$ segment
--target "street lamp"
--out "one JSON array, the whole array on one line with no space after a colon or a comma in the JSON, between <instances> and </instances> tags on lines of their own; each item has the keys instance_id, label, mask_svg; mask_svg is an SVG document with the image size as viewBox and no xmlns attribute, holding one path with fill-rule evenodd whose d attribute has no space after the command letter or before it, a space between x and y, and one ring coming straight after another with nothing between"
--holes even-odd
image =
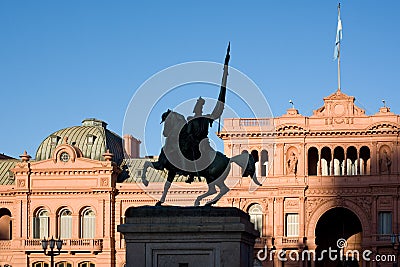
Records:
<instances>
[{"instance_id":1,"label":"street lamp","mask_svg":"<svg viewBox=\"0 0 400 267\"><path fill-rule=\"evenodd\" d=\"M46 256L50 256L51 258L51 267L54 267L54 256L56 256L60 255L63 241L59 238L60 239L56 240L52 237L50 240L46 240L46 238L45 238L41 241L42 247ZM50 249L51 250L46 252L48 245ZM54 251L55 247L56 247L58 251Z\"/></svg>"},{"instance_id":2,"label":"street lamp","mask_svg":"<svg viewBox=\"0 0 400 267\"><path fill-rule=\"evenodd\" d=\"M396 254L397 258L398 258L398 257L400 253L400 233L396 235L394 232L391 236L391 243L394 249L396 249L396 245L397 247L397 256ZM394 264L396 264L397 267L397 262ZM396 261L399 260L397 259L396 259ZM396 239L397 237L397 241Z\"/></svg>"}]
</instances>

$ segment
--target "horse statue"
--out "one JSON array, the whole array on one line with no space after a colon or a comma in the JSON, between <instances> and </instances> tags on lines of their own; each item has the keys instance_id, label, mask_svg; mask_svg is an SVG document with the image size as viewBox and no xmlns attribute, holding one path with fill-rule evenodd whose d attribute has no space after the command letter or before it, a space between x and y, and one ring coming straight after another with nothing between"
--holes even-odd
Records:
<instances>
[{"instance_id":1,"label":"horse statue","mask_svg":"<svg viewBox=\"0 0 400 267\"><path fill-rule=\"evenodd\" d=\"M199 206L202 199L209 196L217 193L216 186L220 189L218 194L210 201L206 203L206 206L216 204L218 200L230 190L224 183L230 171L231 163L235 163L241 167L243 171L242 177L250 176L254 183L260 186L262 185L257 179L255 172L255 160L251 154L245 153L230 158L216 150L214 158L206 168L197 172L198 176L204 177L208 185L208 191L202 195L198 196L194 203L195 206ZM190 172L183 170L170 162L164 152L165 146L156 162L146 161L144 164L141 180L146 187L149 183L146 178L146 174L149 167L159 170L168 170L167 180L164 186L163 194L160 200L155 204L158 206L165 202L165 199L172 182L177 175L190 175ZM173 111L169 111L165 122L164 134L166 138L172 137L170 135L174 131L165 131L171 124L176 124L176 117L181 117L183 116ZM179 143L190 143L188 135L180 134ZM182 151L183 154L189 151Z\"/></svg>"}]
</instances>

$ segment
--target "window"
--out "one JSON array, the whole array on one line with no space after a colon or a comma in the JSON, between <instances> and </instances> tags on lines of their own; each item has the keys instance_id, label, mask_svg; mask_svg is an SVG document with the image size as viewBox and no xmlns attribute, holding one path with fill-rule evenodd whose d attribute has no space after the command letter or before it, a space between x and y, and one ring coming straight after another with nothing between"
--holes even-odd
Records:
<instances>
[{"instance_id":1,"label":"window","mask_svg":"<svg viewBox=\"0 0 400 267\"><path fill-rule=\"evenodd\" d=\"M268 152L266 150L262 150L261 153L261 176L268 176L269 165L268 158Z\"/></svg>"},{"instance_id":2,"label":"window","mask_svg":"<svg viewBox=\"0 0 400 267\"><path fill-rule=\"evenodd\" d=\"M8 174L9 180L15 180L14 173L10 170L9 169Z\"/></svg>"},{"instance_id":3,"label":"window","mask_svg":"<svg viewBox=\"0 0 400 267\"><path fill-rule=\"evenodd\" d=\"M12 238L12 226L11 213L8 209L4 208L0 208L0 240L11 240Z\"/></svg>"},{"instance_id":4,"label":"window","mask_svg":"<svg viewBox=\"0 0 400 267\"><path fill-rule=\"evenodd\" d=\"M62 152L60 156L60 160L63 162L68 162L70 158L69 154L66 152Z\"/></svg>"},{"instance_id":5,"label":"window","mask_svg":"<svg viewBox=\"0 0 400 267\"><path fill-rule=\"evenodd\" d=\"M64 261L62 262L56 263L56 265L54 266L59 267L72 267L72 264Z\"/></svg>"},{"instance_id":6,"label":"window","mask_svg":"<svg viewBox=\"0 0 400 267\"><path fill-rule=\"evenodd\" d=\"M90 208L87 208L83 210L81 217L81 238L94 238L95 236L95 215L94 211Z\"/></svg>"},{"instance_id":7,"label":"window","mask_svg":"<svg viewBox=\"0 0 400 267\"><path fill-rule=\"evenodd\" d=\"M252 204L249 209L248 212L250 216L250 221L254 224L256 231L257 229L260 233L261 236L262 234L262 230L263 226L262 224L263 220L262 219L263 215L261 206L258 204Z\"/></svg>"},{"instance_id":8,"label":"window","mask_svg":"<svg viewBox=\"0 0 400 267\"><path fill-rule=\"evenodd\" d=\"M71 238L72 234L72 214L70 210L66 209L62 209L59 214L59 231L58 233L60 238L63 239Z\"/></svg>"},{"instance_id":9,"label":"window","mask_svg":"<svg viewBox=\"0 0 400 267\"><path fill-rule=\"evenodd\" d=\"M95 267L95 264L90 262L83 262L79 263L78 267Z\"/></svg>"},{"instance_id":10,"label":"window","mask_svg":"<svg viewBox=\"0 0 400 267\"><path fill-rule=\"evenodd\" d=\"M60 137L56 135L52 135L50 136L51 142L51 146L56 146L60 138Z\"/></svg>"},{"instance_id":11,"label":"window","mask_svg":"<svg viewBox=\"0 0 400 267\"><path fill-rule=\"evenodd\" d=\"M87 140L87 145L93 145L94 143L95 138L96 138L95 136L91 134L87 134L86 138Z\"/></svg>"},{"instance_id":12,"label":"window","mask_svg":"<svg viewBox=\"0 0 400 267\"><path fill-rule=\"evenodd\" d=\"M392 233L392 213L390 212L379 212L378 233L378 234L383 235L388 235Z\"/></svg>"},{"instance_id":13,"label":"window","mask_svg":"<svg viewBox=\"0 0 400 267\"><path fill-rule=\"evenodd\" d=\"M37 239L44 238L48 238L49 236L49 213L47 210L43 209L39 209L36 214L36 215L33 219L33 238Z\"/></svg>"},{"instance_id":14,"label":"window","mask_svg":"<svg viewBox=\"0 0 400 267\"><path fill-rule=\"evenodd\" d=\"M299 236L299 214L295 213L290 213L286 214L286 236L289 237L295 237Z\"/></svg>"},{"instance_id":15,"label":"window","mask_svg":"<svg viewBox=\"0 0 400 267\"><path fill-rule=\"evenodd\" d=\"M316 176L318 173L319 164L319 160L318 149L314 147L310 147L308 150L308 175L311 176Z\"/></svg>"},{"instance_id":16,"label":"window","mask_svg":"<svg viewBox=\"0 0 400 267\"><path fill-rule=\"evenodd\" d=\"M32 267L49 267L49 264L44 262L36 262L32 264Z\"/></svg>"}]
</instances>

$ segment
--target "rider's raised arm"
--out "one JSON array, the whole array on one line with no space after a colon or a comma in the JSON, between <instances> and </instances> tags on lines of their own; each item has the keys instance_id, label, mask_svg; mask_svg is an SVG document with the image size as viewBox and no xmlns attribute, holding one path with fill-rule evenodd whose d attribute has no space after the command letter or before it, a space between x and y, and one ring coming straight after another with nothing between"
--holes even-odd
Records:
<instances>
[{"instance_id":1,"label":"rider's raised arm","mask_svg":"<svg viewBox=\"0 0 400 267\"><path fill-rule=\"evenodd\" d=\"M210 117L214 120L220 117L221 116L224 109L225 100L226 96L226 88L228 73L228 66L230 58L230 42L227 49L227 53L225 59L224 66L224 70L222 79L220 92L219 95L218 100L214 109L210 115Z\"/></svg>"}]
</instances>

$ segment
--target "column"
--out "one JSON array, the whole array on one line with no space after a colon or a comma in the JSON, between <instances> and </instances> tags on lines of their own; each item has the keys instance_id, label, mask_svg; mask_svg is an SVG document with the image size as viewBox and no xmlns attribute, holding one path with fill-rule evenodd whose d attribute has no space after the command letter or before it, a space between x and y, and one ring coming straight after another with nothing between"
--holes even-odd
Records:
<instances>
[{"instance_id":1,"label":"column","mask_svg":"<svg viewBox=\"0 0 400 267\"><path fill-rule=\"evenodd\" d=\"M344 166L342 170L343 170L343 174L341 174L346 176L347 174L347 147L345 151L344 149L344 159L343 166Z\"/></svg>"},{"instance_id":2,"label":"column","mask_svg":"<svg viewBox=\"0 0 400 267\"><path fill-rule=\"evenodd\" d=\"M286 165L284 161L284 150L283 152L284 147L283 144L276 144L276 160L273 161L274 167L274 175L284 175L285 173L285 171L284 170Z\"/></svg>"},{"instance_id":3,"label":"column","mask_svg":"<svg viewBox=\"0 0 400 267\"><path fill-rule=\"evenodd\" d=\"M373 175L378 173L379 160L377 156L377 142L373 142L371 148L370 154L371 166L371 174Z\"/></svg>"},{"instance_id":4,"label":"column","mask_svg":"<svg viewBox=\"0 0 400 267\"><path fill-rule=\"evenodd\" d=\"M302 196L300 197L299 198L299 204L300 204L299 209L300 211L299 216L300 226L299 224L300 229L299 236L300 238L306 236L305 229L305 199L307 199L303 196Z\"/></svg>"},{"instance_id":5,"label":"column","mask_svg":"<svg viewBox=\"0 0 400 267\"><path fill-rule=\"evenodd\" d=\"M377 228L377 196L374 195L373 197L372 204L372 225L371 234L375 236L378 233ZM375 240L376 242L376 237L375 238L374 242Z\"/></svg>"},{"instance_id":6,"label":"column","mask_svg":"<svg viewBox=\"0 0 400 267\"><path fill-rule=\"evenodd\" d=\"M399 224L398 217L398 207L399 209L398 202L398 196L394 195L393 198L393 204L394 208L393 217L395 224L393 226L393 232L398 233L399 233L398 222Z\"/></svg>"},{"instance_id":7,"label":"column","mask_svg":"<svg viewBox=\"0 0 400 267\"><path fill-rule=\"evenodd\" d=\"M80 234L81 224L79 218L80 218L79 214L72 214L72 233L71 237L72 239L76 239L80 237L81 237Z\"/></svg>"},{"instance_id":8,"label":"column","mask_svg":"<svg viewBox=\"0 0 400 267\"><path fill-rule=\"evenodd\" d=\"M59 220L59 214L58 214L53 211L49 212L49 238L58 236L59 235L57 231L57 220Z\"/></svg>"},{"instance_id":9,"label":"column","mask_svg":"<svg viewBox=\"0 0 400 267\"><path fill-rule=\"evenodd\" d=\"M284 198L282 197L277 197L275 201L276 209L275 218L275 222L276 220L277 224L275 224L275 233L276 237L283 237L284 235L284 225L285 227L284 216L283 204Z\"/></svg>"},{"instance_id":10,"label":"column","mask_svg":"<svg viewBox=\"0 0 400 267\"><path fill-rule=\"evenodd\" d=\"M317 175L320 176L322 175L322 166L321 162L322 150L319 149L318 151L318 155L317 170Z\"/></svg>"},{"instance_id":11,"label":"column","mask_svg":"<svg viewBox=\"0 0 400 267\"><path fill-rule=\"evenodd\" d=\"M269 236L274 237L274 199L273 197L268 197L270 198L267 198L268 207L268 211L267 218L268 220L266 224L266 235ZM270 243L269 245L271 245Z\"/></svg>"}]
</instances>

